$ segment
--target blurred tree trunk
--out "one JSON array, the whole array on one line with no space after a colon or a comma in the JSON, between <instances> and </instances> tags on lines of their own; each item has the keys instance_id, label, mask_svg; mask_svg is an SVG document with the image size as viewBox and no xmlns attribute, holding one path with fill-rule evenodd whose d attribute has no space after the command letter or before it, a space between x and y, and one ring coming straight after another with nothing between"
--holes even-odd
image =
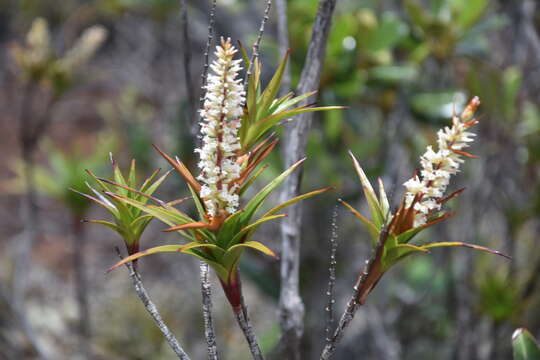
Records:
<instances>
[{"instance_id":1,"label":"blurred tree trunk","mask_svg":"<svg viewBox=\"0 0 540 360\"><path fill-rule=\"evenodd\" d=\"M81 357L88 360L92 359L91 348L91 319L88 298L88 284L86 272L86 262L85 258L86 244L85 233L81 216L73 215L73 229L72 233L73 241L73 259L75 290L76 300L79 314L78 325L79 349Z\"/></svg>"},{"instance_id":2,"label":"blurred tree trunk","mask_svg":"<svg viewBox=\"0 0 540 360\"><path fill-rule=\"evenodd\" d=\"M283 359L300 359L300 342L303 332L304 305L299 292L300 233L302 221L302 212L299 203L289 207L288 216L281 224L282 245L281 254L281 288L279 304L280 324L282 331L282 337L280 341L281 354ZM335 8L336 0L320 0L319 5L305 62L296 94L301 94L318 89L324 61L326 46L333 13ZM305 149L312 119L312 113L306 113L297 117L286 129L284 139L284 162L286 169L305 156ZM285 180L280 200L284 201L298 195L301 183L302 169L299 169ZM301 105L310 103L306 100Z\"/></svg>"}]
</instances>

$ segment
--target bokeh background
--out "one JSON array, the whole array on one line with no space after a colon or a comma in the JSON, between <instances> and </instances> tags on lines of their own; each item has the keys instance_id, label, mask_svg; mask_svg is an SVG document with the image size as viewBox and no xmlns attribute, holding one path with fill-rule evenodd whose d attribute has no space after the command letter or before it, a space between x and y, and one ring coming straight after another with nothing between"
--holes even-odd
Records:
<instances>
[{"instance_id":1,"label":"bokeh background","mask_svg":"<svg viewBox=\"0 0 540 360\"><path fill-rule=\"evenodd\" d=\"M305 359L317 359L324 344L324 312L333 211L337 211L338 252L336 310L341 313L357 274L369 254L369 238L353 216L335 205L338 196L363 209L366 205L347 151L352 150L372 180L380 175L396 206L403 192L402 183L412 174L426 145L434 141L437 130L474 94L482 99L481 118L472 152L481 158L468 160L451 188L467 187L465 192L450 204L456 215L420 235L438 241L464 241L498 249L513 257L512 261L463 249L441 250L408 259L388 273L356 317L335 359L510 359L512 330L522 325L540 336L540 218L540 13L533 0L418 0L396 1L339 0L334 18L320 89L319 105L348 105L348 110L317 114L310 136L302 188L306 190L332 185L336 191L305 202L300 286L307 310L303 347ZM124 268L105 275L105 270L118 259L113 248L122 244L113 232L79 220L106 216L102 211L66 190L84 186L86 167L105 177L110 173L108 153L112 151L123 168L134 157L143 175L164 164L151 146L153 142L195 168L193 124L197 117L189 102L198 99L210 5L208 1L189 1L187 11L189 43L185 42L179 0L0 0L0 279L0 359L35 359L37 347L51 359L81 359L79 312L75 286L78 263L85 273L91 335L86 339L93 359L175 359L136 297ZM148 289L166 319L193 359L205 358L197 260L186 256L160 255L140 260L140 269ZM108 31L104 43L62 82L37 81L28 97L28 77L16 56L35 18L44 18L50 29L50 49L57 57L67 53L84 30L99 23ZM251 253L242 264L250 312L264 350L271 355L280 335L276 312L279 289L279 262ZM215 33L249 45L255 40L264 5L264 1L218 0ZM302 68L317 5L315 0L288 0L292 84L296 84ZM214 303L219 349L225 359L249 359L247 349L219 287L214 285ZM35 148L36 212L24 211L24 155L20 139L26 125L21 113L31 122L50 117L50 125L40 135ZM261 57L267 79L280 58L276 34L276 17L273 9L262 44ZM155 220L142 239L142 247L179 241L174 235L160 232L164 226ZM188 195L177 174L172 174L157 196L168 201ZM273 224L263 226L259 239L279 252L279 227ZM279 150L268 161L270 167L260 185L282 170ZM30 249L21 255L29 230L38 234ZM25 277L22 296L15 297L21 274ZM186 53L192 58L187 76L184 68ZM22 257L24 270L16 269Z\"/></svg>"}]
</instances>

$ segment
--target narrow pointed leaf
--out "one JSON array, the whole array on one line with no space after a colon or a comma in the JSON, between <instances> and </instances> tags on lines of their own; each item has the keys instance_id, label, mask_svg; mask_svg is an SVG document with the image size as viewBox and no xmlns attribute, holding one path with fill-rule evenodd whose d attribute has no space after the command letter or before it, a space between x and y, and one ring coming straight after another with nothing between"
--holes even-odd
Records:
<instances>
[{"instance_id":1,"label":"narrow pointed leaf","mask_svg":"<svg viewBox=\"0 0 540 360\"><path fill-rule=\"evenodd\" d=\"M145 180L141 186L140 191L145 192L150 185L154 179L159 173L161 170L161 168L158 168L146 179Z\"/></svg>"},{"instance_id":2,"label":"narrow pointed leaf","mask_svg":"<svg viewBox=\"0 0 540 360\"><path fill-rule=\"evenodd\" d=\"M268 184L262 189L248 202L244 208L244 213L242 219L244 224L250 221L251 218L260 207L264 201L274 189L282 183L290 174L293 171L305 161L305 158L294 164L288 169L281 174Z\"/></svg>"},{"instance_id":3,"label":"narrow pointed leaf","mask_svg":"<svg viewBox=\"0 0 540 360\"><path fill-rule=\"evenodd\" d=\"M383 259L383 271L387 271L389 269L398 262L408 256L415 253L426 253L430 252L422 247L409 244L399 244L388 249Z\"/></svg>"},{"instance_id":4,"label":"narrow pointed leaf","mask_svg":"<svg viewBox=\"0 0 540 360\"><path fill-rule=\"evenodd\" d=\"M268 216L264 216L259 219L253 223L249 225L244 227L241 231L237 233L227 245L227 247L229 247L236 244L241 240L243 236L249 233L253 233L258 227L264 223L275 219L282 218L288 216L285 214L280 214L278 215Z\"/></svg>"},{"instance_id":5,"label":"narrow pointed leaf","mask_svg":"<svg viewBox=\"0 0 540 360\"><path fill-rule=\"evenodd\" d=\"M136 186L136 160L134 159L132 159L130 169L128 176L128 186L135 188Z\"/></svg>"},{"instance_id":6,"label":"narrow pointed leaf","mask_svg":"<svg viewBox=\"0 0 540 360\"><path fill-rule=\"evenodd\" d=\"M165 232L171 232L184 230L197 229L208 229L210 225L206 223L200 222L192 222L194 223L183 224L174 226L163 230Z\"/></svg>"},{"instance_id":7,"label":"narrow pointed leaf","mask_svg":"<svg viewBox=\"0 0 540 360\"><path fill-rule=\"evenodd\" d=\"M201 186L195 179L191 173L184 164L180 161L176 161L170 157L162 151L154 144L154 148L173 166L188 183L198 193L200 192Z\"/></svg>"},{"instance_id":8,"label":"narrow pointed leaf","mask_svg":"<svg viewBox=\"0 0 540 360\"><path fill-rule=\"evenodd\" d=\"M145 189L141 188L141 192L142 192L150 196L151 195L152 195L163 182L168 176L171 172L173 170L169 170L153 183Z\"/></svg>"},{"instance_id":9,"label":"narrow pointed leaf","mask_svg":"<svg viewBox=\"0 0 540 360\"><path fill-rule=\"evenodd\" d=\"M308 92L304 94L294 97L291 96L290 98L280 103L277 107L272 113L275 113L280 112L286 110L300 102L305 99L317 93L316 89L315 91Z\"/></svg>"},{"instance_id":10,"label":"narrow pointed leaf","mask_svg":"<svg viewBox=\"0 0 540 360\"><path fill-rule=\"evenodd\" d=\"M166 245L150 248L146 250L138 252L123 259L117 263L107 270L107 273L117 268L122 265L127 263L145 256L154 254L163 253L169 253L180 252L185 245L177 244L173 245Z\"/></svg>"},{"instance_id":11,"label":"narrow pointed leaf","mask_svg":"<svg viewBox=\"0 0 540 360\"><path fill-rule=\"evenodd\" d=\"M510 257L496 250L481 246L462 242L437 242L421 245L422 248L427 249L439 247L464 247L497 255L504 257L508 259L512 259Z\"/></svg>"},{"instance_id":12,"label":"narrow pointed leaf","mask_svg":"<svg viewBox=\"0 0 540 360\"><path fill-rule=\"evenodd\" d=\"M407 243L411 241L415 235L419 233L420 231L445 220L453 215L452 213L447 213L443 215L432 220L427 223L420 226L415 227L397 235L397 239L398 243Z\"/></svg>"},{"instance_id":13,"label":"narrow pointed leaf","mask_svg":"<svg viewBox=\"0 0 540 360\"><path fill-rule=\"evenodd\" d=\"M295 197L284 202L273 208L267 212L262 216L263 218L272 215L289 206L295 203L312 197L334 189L331 187L327 187L325 188L324 188L309 192Z\"/></svg>"},{"instance_id":14,"label":"narrow pointed leaf","mask_svg":"<svg viewBox=\"0 0 540 360\"><path fill-rule=\"evenodd\" d=\"M337 200L341 203L351 211L366 227L372 239L372 245L376 245L379 239L379 229L368 219L359 212L353 207L345 201L341 199Z\"/></svg>"},{"instance_id":15,"label":"narrow pointed leaf","mask_svg":"<svg viewBox=\"0 0 540 360\"><path fill-rule=\"evenodd\" d=\"M388 222L388 217L391 216L390 211L390 207L389 203L382 179L378 177L379 193L379 202L383 216L385 217Z\"/></svg>"},{"instance_id":16,"label":"narrow pointed leaf","mask_svg":"<svg viewBox=\"0 0 540 360\"><path fill-rule=\"evenodd\" d=\"M257 109L257 118L265 115L272 102L277 95L281 84L283 75L289 58L290 50L288 50L285 54L271 80L266 88L262 93L260 102L259 109Z\"/></svg>"},{"instance_id":17,"label":"narrow pointed leaf","mask_svg":"<svg viewBox=\"0 0 540 360\"><path fill-rule=\"evenodd\" d=\"M268 164L264 166L260 167L249 179L242 184L240 188L238 193L240 197L248 188L249 188L262 173L262 172L268 168Z\"/></svg>"},{"instance_id":18,"label":"narrow pointed leaf","mask_svg":"<svg viewBox=\"0 0 540 360\"><path fill-rule=\"evenodd\" d=\"M88 220L84 220L84 222L89 223L93 223L103 225L110 228L116 232L120 232L120 231L119 227L115 224L107 221L101 220L96 220L90 219Z\"/></svg>"},{"instance_id":19,"label":"narrow pointed leaf","mask_svg":"<svg viewBox=\"0 0 540 360\"><path fill-rule=\"evenodd\" d=\"M277 258L277 255L270 249L265 245L259 242L255 241L248 241L248 242L237 244L231 247L228 251L230 251L238 248L245 247L251 248L259 251L267 255L272 257Z\"/></svg>"},{"instance_id":20,"label":"narrow pointed leaf","mask_svg":"<svg viewBox=\"0 0 540 360\"><path fill-rule=\"evenodd\" d=\"M372 186L363 170L354 155L349 150L349 154L352 159L354 166L362 184L362 187L368 203L372 217L373 222L377 229L380 229L384 222L384 216L380 205Z\"/></svg>"},{"instance_id":21,"label":"narrow pointed leaf","mask_svg":"<svg viewBox=\"0 0 540 360\"><path fill-rule=\"evenodd\" d=\"M72 191L88 199L97 203L105 208L110 212L113 214L117 214L117 211L112 204L106 202L96 198L92 196L81 192L72 188L68 188Z\"/></svg>"}]
</instances>

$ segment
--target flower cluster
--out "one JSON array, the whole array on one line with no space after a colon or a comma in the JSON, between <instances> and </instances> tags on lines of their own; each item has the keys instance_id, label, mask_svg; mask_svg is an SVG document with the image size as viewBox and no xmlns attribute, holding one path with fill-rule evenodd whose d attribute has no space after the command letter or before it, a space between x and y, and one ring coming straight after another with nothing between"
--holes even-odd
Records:
<instances>
[{"instance_id":1,"label":"flower cluster","mask_svg":"<svg viewBox=\"0 0 540 360\"><path fill-rule=\"evenodd\" d=\"M415 212L414 227L420 226L426 223L430 215L441 209L441 201L448 185L451 176L459 171L460 164L464 162L462 156L472 156L463 151L473 140L474 134L465 130L477 122L473 118L474 112L481 102L475 96L460 116L454 115L452 119L452 127L446 127L438 131L438 151L434 151L430 145L420 159L422 167L420 176L416 175L403 184L407 190L405 197L405 205L407 209L414 205Z\"/></svg>"},{"instance_id":2,"label":"flower cluster","mask_svg":"<svg viewBox=\"0 0 540 360\"><path fill-rule=\"evenodd\" d=\"M238 136L238 130L245 100L245 92L241 80L237 77L241 68L239 64L241 60L233 60L234 55L237 51L231 44L230 39L225 40L221 39L221 46L217 47L216 55L217 59L212 63L211 68L213 73L209 75L206 95L203 108L201 112L202 119L201 131L203 135L202 148L194 150L200 154L199 168L201 172L198 178L202 183L200 195L204 201L207 213L211 218L222 211L232 214L237 210L239 197L236 193L238 185L234 182L239 178L241 169L237 161L237 152L241 147Z\"/></svg>"}]
</instances>

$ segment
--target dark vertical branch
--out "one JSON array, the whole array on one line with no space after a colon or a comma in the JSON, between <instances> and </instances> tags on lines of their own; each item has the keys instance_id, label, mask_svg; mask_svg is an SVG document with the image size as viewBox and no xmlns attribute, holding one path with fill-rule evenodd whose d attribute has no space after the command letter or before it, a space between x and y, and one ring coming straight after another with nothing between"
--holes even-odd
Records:
<instances>
[{"instance_id":1,"label":"dark vertical branch","mask_svg":"<svg viewBox=\"0 0 540 360\"><path fill-rule=\"evenodd\" d=\"M278 42L280 54L283 58L287 52L289 48L289 39L288 24L287 5L286 0L275 0L277 17L277 32ZM281 87L280 92L282 95L290 92L291 88L291 78L289 65L287 64L286 68L283 75Z\"/></svg>"},{"instance_id":2,"label":"dark vertical branch","mask_svg":"<svg viewBox=\"0 0 540 360\"><path fill-rule=\"evenodd\" d=\"M191 68L191 60L192 56L191 51L191 47L189 35L188 17L187 8L187 0L180 0L180 14L182 25L183 55L183 67L187 100L187 120L186 124L191 127L192 136L196 136L198 129L197 118L195 114L197 104L194 91L195 89L192 79Z\"/></svg>"},{"instance_id":3,"label":"dark vertical branch","mask_svg":"<svg viewBox=\"0 0 540 360\"><path fill-rule=\"evenodd\" d=\"M91 319L88 298L88 285L86 273L85 250L86 241L81 217L74 215L73 222L73 261L75 280L75 290L79 316L78 323L79 349L84 359L92 359L91 348L89 344L91 344Z\"/></svg>"},{"instance_id":4,"label":"dark vertical branch","mask_svg":"<svg viewBox=\"0 0 540 360\"><path fill-rule=\"evenodd\" d=\"M279 305L280 323L282 334L280 345L284 358L291 359L300 359L300 342L303 332L304 305L299 293L300 230L301 226L301 207L296 203L290 207L288 212L289 216L282 221L281 230L282 238L281 261L281 288ZM305 63L297 90L298 95L318 89L325 55L326 45L336 0L320 0ZM307 113L298 116L287 128L284 139L284 163L287 168L305 156L305 148L312 118L311 113ZM284 200L296 196L299 192L302 173L301 169L288 177L284 184L280 199ZM303 105L311 101L306 99Z\"/></svg>"},{"instance_id":5,"label":"dark vertical branch","mask_svg":"<svg viewBox=\"0 0 540 360\"><path fill-rule=\"evenodd\" d=\"M204 61L203 70L201 74L201 85L199 103L199 109L202 109L204 105L209 65L209 60L210 48L212 44L213 40L214 32L215 14L216 12L217 0L212 0L212 4L209 16L208 35L203 57L204 57ZM198 121L194 121L192 125L191 131L194 136L197 137L199 132L199 124L202 120L202 117L194 115L194 118L198 119ZM199 138L195 138L195 142L197 145L200 141ZM194 89L189 90L193 91Z\"/></svg>"},{"instance_id":6,"label":"dark vertical branch","mask_svg":"<svg viewBox=\"0 0 540 360\"><path fill-rule=\"evenodd\" d=\"M214 32L215 15L216 11L217 0L212 0L212 6L210 11L210 15L208 29L208 36L206 46L205 45L203 71L201 75L201 95L199 101L199 108L202 108L204 104L204 100L206 92L207 78L208 74L209 62L209 58L210 48L213 40Z\"/></svg>"},{"instance_id":7,"label":"dark vertical branch","mask_svg":"<svg viewBox=\"0 0 540 360\"><path fill-rule=\"evenodd\" d=\"M259 60L259 48L262 37L264 33L265 25L269 18L269 14L272 4L272 0L266 0L266 6L264 12L263 18L261 21L257 38L252 48L252 54L248 68L246 74L245 80L245 84L247 84L247 80L251 74L252 68L254 61Z\"/></svg>"},{"instance_id":8,"label":"dark vertical branch","mask_svg":"<svg viewBox=\"0 0 540 360\"><path fill-rule=\"evenodd\" d=\"M332 216L330 243L329 275L328 285L326 294L327 298L327 303L325 308L326 316L325 332L327 345L331 340L331 334L334 323L335 288L336 274L336 253L338 244L337 241L337 219L338 211L337 206L334 209Z\"/></svg>"},{"instance_id":9,"label":"dark vertical branch","mask_svg":"<svg viewBox=\"0 0 540 360\"><path fill-rule=\"evenodd\" d=\"M217 351L216 341L216 337L213 323L212 310L211 286L208 278L209 272L209 267L207 263L201 260L200 265L201 288L202 300L203 318L204 320L205 336L207 344L208 358L210 360L217 360L219 359Z\"/></svg>"},{"instance_id":10,"label":"dark vertical branch","mask_svg":"<svg viewBox=\"0 0 540 360\"><path fill-rule=\"evenodd\" d=\"M240 305L241 307L238 311L234 310L235 317L242 331L247 342L253 359L256 360L265 360L259 345L248 315L248 311L242 294L240 300Z\"/></svg>"},{"instance_id":11,"label":"dark vertical branch","mask_svg":"<svg viewBox=\"0 0 540 360\"><path fill-rule=\"evenodd\" d=\"M234 273L229 275L230 281L226 282L221 281L222 288L230 304L236 320L243 333L249 348L251 354L254 360L264 360L262 353L248 315L248 311L244 299L242 289L241 281L238 269L236 269Z\"/></svg>"},{"instance_id":12,"label":"dark vertical branch","mask_svg":"<svg viewBox=\"0 0 540 360\"><path fill-rule=\"evenodd\" d=\"M146 290L138 273L136 272L132 263L129 262L125 264L128 269L135 290L137 295L143 304L146 310L153 319L164 336L167 342L179 359L184 360L190 360L189 356L185 352L174 335L172 333L164 322L155 305L150 298ZM115 249L118 255L122 260L122 257L118 248Z\"/></svg>"}]
</instances>

